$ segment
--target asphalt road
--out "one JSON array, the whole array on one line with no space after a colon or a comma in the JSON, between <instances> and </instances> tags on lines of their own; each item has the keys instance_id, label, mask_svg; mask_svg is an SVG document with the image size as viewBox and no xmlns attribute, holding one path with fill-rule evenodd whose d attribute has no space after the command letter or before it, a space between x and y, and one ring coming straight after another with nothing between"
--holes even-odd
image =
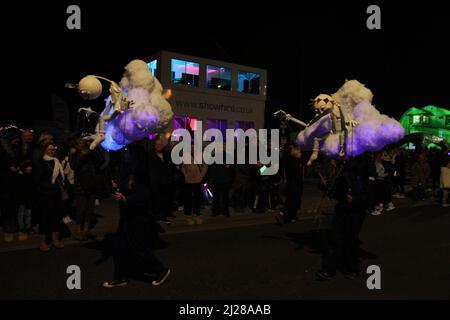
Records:
<instances>
[{"instance_id":1,"label":"asphalt road","mask_svg":"<svg viewBox=\"0 0 450 320\"><path fill-rule=\"evenodd\" d=\"M399 209L376 217L368 216L361 232L363 271L370 265L378 265L381 269L381 290L368 290L366 284L367 275L363 272L361 276L354 280L344 279L339 273L333 281L319 282L314 279L314 273L320 266L323 241L328 218L321 220L308 220L282 227L272 224L164 235L164 239L170 243L166 249L157 251L157 255L173 270L172 280L162 287L152 287L149 279L134 279L125 288L103 289L101 283L111 278L113 267L112 258L107 255L107 246L101 243L67 247L61 250L44 254L35 249L0 253L0 299L221 299L450 299L450 211L433 204ZM81 269L81 290L68 290L66 286L66 268L70 265L78 265Z\"/></svg>"}]
</instances>

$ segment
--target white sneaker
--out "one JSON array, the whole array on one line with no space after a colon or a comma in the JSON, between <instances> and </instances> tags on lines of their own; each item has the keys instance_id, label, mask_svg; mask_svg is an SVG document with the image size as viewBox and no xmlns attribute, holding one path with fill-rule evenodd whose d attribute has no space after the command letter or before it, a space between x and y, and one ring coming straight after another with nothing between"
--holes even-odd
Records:
<instances>
[{"instance_id":1,"label":"white sneaker","mask_svg":"<svg viewBox=\"0 0 450 320\"><path fill-rule=\"evenodd\" d=\"M386 211L391 211L395 209L396 208L392 202L390 203L389 203L386 209Z\"/></svg>"},{"instance_id":2,"label":"white sneaker","mask_svg":"<svg viewBox=\"0 0 450 320\"><path fill-rule=\"evenodd\" d=\"M370 215L376 216L381 215L382 211L376 209L370 213L372 214Z\"/></svg>"}]
</instances>

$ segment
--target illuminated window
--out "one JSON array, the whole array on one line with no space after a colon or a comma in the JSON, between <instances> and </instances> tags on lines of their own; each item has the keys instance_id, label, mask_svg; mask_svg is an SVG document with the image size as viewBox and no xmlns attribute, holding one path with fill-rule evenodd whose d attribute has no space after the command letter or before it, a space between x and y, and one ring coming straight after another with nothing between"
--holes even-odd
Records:
<instances>
[{"instance_id":1,"label":"illuminated window","mask_svg":"<svg viewBox=\"0 0 450 320\"><path fill-rule=\"evenodd\" d=\"M211 88L223 90L231 90L231 69L227 68L219 67L215 66L207 65L207 82L208 88Z\"/></svg>"},{"instance_id":2,"label":"illuminated window","mask_svg":"<svg viewBox=\"0 0 450 320\"><path fill-rule=\"evenodd\" d=\"M156 77L157 71L157 61L156 59L151 61L148 64L148 66L152 74L152 75Z\"/></svg>"},{"instance_id":3,"label":"illuminated window","mask_svg":"<svg viewBox=\"0 0 450 320\"><path fill-rule=\"evenodd\" d=\"M207 119L207 129L211 129L213 128L218 129L221 131L224 141L226 140L226 134L227 124L227 120L215 119Z\"/></svg>"},{"instance_id":4,"label":"illuminated window","mask_svg":"<svg viewBox=\"0 0 450 320\"><path fill-rule=\"evenodd\" d=\"M413 124L417 124L420 123L420 116L418 115L414 115L413 118L412 124L413 122Z\"/></svg>"},{"instance_id":5,"label":"illuminated window","mask_svg":"<svg viewBox=\"0 0 450 320\"><path fill-rule=\"evenodd\" d=\"M260 81L261 75L258 73L239 71L238 74L238 91L242 92L255 94L259 94L260 90Z\"/></svg>"},{"instance_id":6,"label":"illuminated window","mask_svg":"<svg viewBox=\"0 0 450 320\"><path fill-rule=\"evenodd\" d=\"M198 119L194 117L174 116L174 130L179 129L186 129L190 131L196 131L197 129L197 123Z\"/></svg>"},{"instance_id":7,"label":"illuminated window","mask_svg":"<svg viewBox=\"0 0 450 320\"><path fill-rule=\"evenodd\" d=\"M199 78L199 64L194 62L185 61L181 60L173 59L171 60L171 64L172 84L181 84L189 86L198 86Z\"/></svg>"},{"instance_id":8,"label":"illuminated window","mask_svg":"<svg viewBox=\"0 0 450 320\"><path fill-rule=\"evenodd\" d=\"M427 116L422 116L422 120L421 118L423 124L429 124L429 117Z\"/></svg>"}]
</instances>

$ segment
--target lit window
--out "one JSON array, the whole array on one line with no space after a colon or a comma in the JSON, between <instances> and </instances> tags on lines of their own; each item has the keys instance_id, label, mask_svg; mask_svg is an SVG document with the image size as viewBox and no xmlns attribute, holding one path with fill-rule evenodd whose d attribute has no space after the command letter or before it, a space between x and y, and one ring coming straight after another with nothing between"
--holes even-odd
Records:
<instances>
[{"instance_id":1,"label":"lit window","mask_svg":"<svg viewBox=\"0 0 450 320\"><path fill-rule=\"evenodd\" d=\"M156 77L157 67L157 61L156 59L151 61L148 64L148 66L153 76Z\"/></svg>"},{"instance_id":2,"label":"lit window","mask_svg":"<svg viewBox=\"0 0 450 320\"><path fill-rule=\"evenodd\" d=\"M215 66L207 65L207 82L208 88L211 88L223 90L231 90L231 69L227 68L219 67Z\"/></svg>"},{"instance_id":3,"label":"lit window","mask_svg":"<svg viewBox=\"0 0 450 320\"><path fill-rule=\"evenodd\" d=\"M422 116L422 123L427 124L429 124L429 117L427 116Z\"/></svg>"},{"instance_id":4,"label":"lit window","mask_svg":"<svg viewBox=\"0 0 450 320\"><path fill-rule=\"evenodd\" d=\"M197 129L197 123L198 119L194 117L174 116L174 130L179 129L186 129L190 131L196 131Z\"/></svg>"},{"instance_id":5,"label":"lit window","mask_svg":"<svg viewBox=\"0 0 450 320\"><path fill-rule=\"evenodd\" d=\"M227 124L227 120L215 119L207 119L207 129L213 129L211 128L218 129L221 131L224 141L226 140L226 134Z\"/></svg>"},{"instance_id":6,"label":"lit window","mask_svg":"<svg viewBox=\"0 0 450 320\"><path fill-rule=\"evenodd\" d=\"M171 64L172 84L181 84L191 86L198 86L199 78L199 64L194 62L185 61L181 60L173 59L171 60Z\"/></svg>"},{"instance_id":7,"label":"lit window","mask_svg":"<svg viewBox=\"0 0 450 320\"><path fill-rule=\"evenodd\" d=\"M420 123L420 116L418 115L414 115L413 118L413 124L417 124Z\"/></svg>"},{"instance_id":8,"label":"lit window","mask_svg":"<svg viewBox=\"0 0 450 320\"><path fill-rule=\"evenodd\" d=\"M238 91L242 92L255 94L259 94L260 90L260 79L261 77L259 73L256 73L240 71L238 73Z\"/></svg>"}]
</instances>

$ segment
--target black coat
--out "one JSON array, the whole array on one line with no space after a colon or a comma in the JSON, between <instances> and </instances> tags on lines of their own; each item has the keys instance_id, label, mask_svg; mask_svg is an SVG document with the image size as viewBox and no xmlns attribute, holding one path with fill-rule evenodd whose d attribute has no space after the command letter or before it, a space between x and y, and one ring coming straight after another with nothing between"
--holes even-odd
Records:
<instances>
[{"instance_id":1,"label":"black coat","mask_svg":"<svg viewBox=\"0 0 450 320\"><path fill-rule=\"evenodd\" d=\"M54 166L54 161L41 160L36 164L34 171L34 183L36 187L37 194L43 195L54 194L55 196L61 192L61 188L63 181L60 175L55 182L56 183L52 183L53 170Z\"/></svg>"},{"instance_id":2,"label":"black coat","mask_svg":"<svg viewBox=\"0 0 450 320\"><path fill-rule=\"evenodd\" d=\"M88 153L84 155L78 152L75 154L70 156L69 161L71 167L75 174L74 180L75 178L74 189L75 193L93 194L96 192L97 184L97 171L99 163L99 159L94 152L89 151Z\"/></svg>"},{"instance_id":3,"label":"black coat","mask_svg":"<svg viewBox=\"0 0 450 320\"><path fill-rule=\"evenodd\" d=\"M171 160L170 153L168 152L163 152L163 156L162 159L158 156L154 150L151 150L148 156L150 185L150 188L152 192L156 191L161 188L167 189L173 187L175 183L176 177L176 168Z\"/></svg>"}]
</instances>

